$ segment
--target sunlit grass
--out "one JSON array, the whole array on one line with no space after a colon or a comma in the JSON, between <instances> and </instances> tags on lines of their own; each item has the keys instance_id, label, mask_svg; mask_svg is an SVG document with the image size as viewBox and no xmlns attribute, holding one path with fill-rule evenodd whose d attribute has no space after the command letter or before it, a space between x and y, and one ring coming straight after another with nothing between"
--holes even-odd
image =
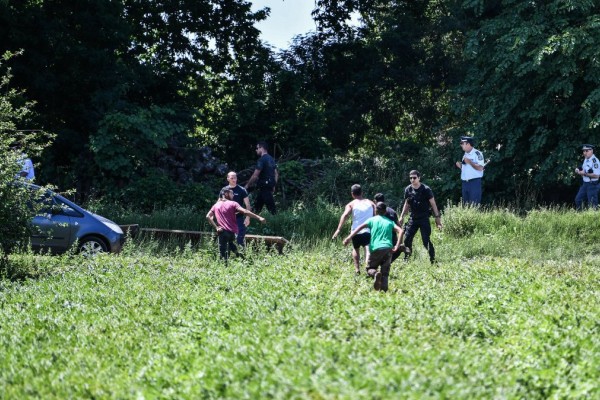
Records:
<instances>
[{"instance_id":1,"label":"sunlit grass","mask_svg":"<svg viewBox=\"0 0 600 400\"><path fill-rule=\"evenodd\" d=\"M283 257L262 248L248 248L245 260L233 259L226 265L218 260L216 244L210 241L200 244L131 240L120 255L87 259L74 255L55 257L27 254L10 256L11 266L0 283L0 379L4 398L432 398L595 398L600 396L597 383L600 377L600 313L598 245L577 235L595 214L551 210L515 217L502 210L483 211L458 208L444 211L445 230L433 234L440 262L432 266L417 239L414 259L407 264L398 259L392 266L389 292L375 292L365 275L355 276L349 250L336 241L297 234ZM457 227L473 230L467 235L456 235Z\"/></svg>"}]
</instances>

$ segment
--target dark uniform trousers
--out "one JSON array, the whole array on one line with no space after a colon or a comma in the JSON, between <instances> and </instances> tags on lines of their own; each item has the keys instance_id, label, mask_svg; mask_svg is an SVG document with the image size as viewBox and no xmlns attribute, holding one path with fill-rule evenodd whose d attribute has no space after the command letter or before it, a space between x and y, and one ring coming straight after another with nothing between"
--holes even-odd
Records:
<instances>
[{"instance_id":1,"label":"dark uniform trousers","mask_svg":"<svg viewBox=\"0 0 600 400\"><path fill-rule=\"evenodd\" d=\"M423 217L425 218L414 219L410 218L405 227L405 236L404 243L407 248L413 249L413 239L419 229L421 233L422 242L424 246L428 251L431 263L435 261L435 250L433 245L430 240L431 231L431 227L429 217ZM405 254L405 258L409 258L409 253Z\"/></svg>"},{"instance_id":2,"label":"dark uniform trousers","mask_svg":"<svg viewBox=\"0 0 600 400\"><path fill-rule=\"evenodd\" d=\"M273 196L273 187L259 187L258 194L255 202L254 211L258 215L262 210L263 206L267 205L266 206L269 211L272 215L276 215L276 209L275 202Z\"/></svg>"},{"instance_id":3,"label":"dark uniform trousers","mask_svg":"<svg viewBox=\"0 0 600 400\"><path fill-rule=\"evenodd\" d=\"M587 202L587 204L597 210L598 202L598 194L600 189L600 185L598 179L597 181L587 182L583 182L583 183L578 192L575 199L576 207L580 211L582 208L583 202Z\"/></svg>"}]
</instances>

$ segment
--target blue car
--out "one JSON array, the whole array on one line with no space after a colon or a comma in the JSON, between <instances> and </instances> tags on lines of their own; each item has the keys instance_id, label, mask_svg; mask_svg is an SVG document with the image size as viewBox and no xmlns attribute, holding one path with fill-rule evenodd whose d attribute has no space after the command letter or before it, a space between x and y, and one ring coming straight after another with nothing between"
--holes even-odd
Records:
<instances>
[{"instance_id":1,"label":"blue car","mask_svg":"<svg viewBox=\"0 0 600 400\"><path fill-rule=\"evenodd\" d=\"M103 217L90 212L84 209L60 195L47 189L42 198L42 208L32 220L33 232L31 239L32 249L38 251L49 251L55 254L66 252L76 244L79 252L85 255L93 255L106 252L117 253L121 250L125 239L125 235L119 225ZM26 185L33 191L39 191L40 187L30 184Z\"/></svg>"}]
</instances>

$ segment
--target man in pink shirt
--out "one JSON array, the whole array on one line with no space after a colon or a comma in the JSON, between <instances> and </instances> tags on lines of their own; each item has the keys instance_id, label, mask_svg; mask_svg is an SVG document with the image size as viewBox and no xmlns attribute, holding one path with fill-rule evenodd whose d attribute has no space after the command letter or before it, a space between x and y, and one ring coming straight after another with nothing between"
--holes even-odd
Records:
<instances>
[{"instance_id":1,"label":"man in pink shirt","mask_svg":"<svg viewBox=\"0 0 600 400\"><path fill-rule=\"evenodd\" d=\"M206 216L209 223L216 229L218 236L219 249L221 258L227 260L229 256L230 250L239 256L235 242L236 235L238 234L238 227L236 217L236 213L240 213L258 220L262 223L266 223L266 219L251 212L240 206L237 202L233 201L233 192L231 188L225 187L220 192L219 200L215 203ZM216 224L215 222L213 217L216 217Z\"/></svg>"}]
</instances>

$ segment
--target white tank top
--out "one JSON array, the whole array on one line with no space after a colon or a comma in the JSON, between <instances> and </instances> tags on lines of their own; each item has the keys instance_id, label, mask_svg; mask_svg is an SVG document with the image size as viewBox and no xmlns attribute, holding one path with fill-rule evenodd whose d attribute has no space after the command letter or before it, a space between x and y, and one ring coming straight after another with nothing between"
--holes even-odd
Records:
<instances>
[{"instance_id":1,"label":"white tank top","mask_svg":"<svg viewBox=\"0 0 600 400\"><path fill-rule=\"evenodd\" d=\"M354 200L352 212L352 226L351 230L354 231L357 227L365 222L373 216L373 207L371 201L364 199L362 200ZM358 233L370 232L368 228L365 228Z\"/></svg>"}]
</instances>

